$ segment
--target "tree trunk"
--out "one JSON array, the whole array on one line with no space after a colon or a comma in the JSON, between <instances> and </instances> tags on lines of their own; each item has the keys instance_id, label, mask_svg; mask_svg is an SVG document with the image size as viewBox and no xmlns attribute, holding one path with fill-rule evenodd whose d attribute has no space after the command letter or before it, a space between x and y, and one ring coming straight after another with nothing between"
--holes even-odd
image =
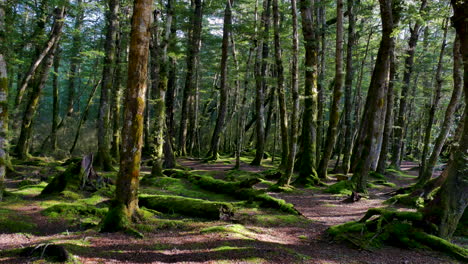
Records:
<instances>
[{"instance_id":1,"label":"tree trunk","mask_svg":"<svg viewBox=\"0 0 468 264\"><path fill-rule=\"evenodd\" d=\"M391 55L390 53L389 70L389 80L386 98L386 104L385 119L381 150L380 151L376 172L381 174L385 174L387 163L387 156L391 138L390 137L392 131L393 121L393 113L394 91L394 85L396 74L395 55L394 53L395 47L393 44Z\"/></svg>"},{"instance_id":2,"label":"tree trunk","mask_svg":"<svg viewBox=\"0 0 468 264\"><path fill-rule=\"evenodd\" d=\"M257 50L257 55L255 65L256 96L256 100L255 104L256 110L256 152L255 157L251 163L251 165L260 165L263 158L265 145L265 126L264 107L266 82L267 62L269 51L268 41L269 37L270 19L270 12L271 0L264 0L263 5L264 10L262 14L261 23L263 28L263 32L257 40L258 41Z\"/></svg>"},{"instance_id":3,"label":"tree trunk","mask_svg":"<svg viewBox=\"0 0 468 264\"><path fill-rule=\"evenodd\" d=\"M354 27L355 25L354 8L355 3L354 0L347 0L348 26L348 38L347 43L346 64L345 89L344 122L345 128L344 139L343 154L342 169L345 174L347 174L349 170L349 163L350 155L352 144L353 130L352 123L352 87L354 75L353 58L353 50L355 42L355 36Z\"/></svg>"},{"instance_id":4,"label":"tree trunk","mask_svg":"<svg viewBox=\"0 0 468 264\"><path fill-rule=\"evenodd\" d=\"M401 93L399 101L399 108L398 115L396 119L394 130L394 140L392 152L392 156L391 165L398 169L400 168L401 152L402 145L404 140L404 135L403 130L407 122L406 118L407 112L407 102L410 83L413 70L415 52L419 36L419 33L421 26L420 20L417 20L413 28L410 29L411 33L405 58L404 69L403 84L401 88ZM420 14L424 11L426 7L427 0L421 0Z\"/></svg>"},{"instance_id":5,"label":"tree trunk","mask_svg":"<svg viewBox=\"0 0 468 264\"><path fill-rule=\"evenodd\" d=\"M192 30L190 35L189 33L189 41L187 51L187 69L183 94L181 118L179 136L179 150L181 155L184 156L187 154L187 146L188 123L190 114L190 100L194 97L195 87L195 74L198 60L197 59L200 49L200 45L202 25L202 0L194 0L193 15L191 20Z\"/></svg>"},{"instance_id":6,"label":"tree trunk","mask_svg":"<svg viewBox=\"0 0 468 264\"><path fill-rule=\"evenodd\" d=\"M132 19L129 52L128 73L127 90L124 103L124 122L122 130L122 143L120 167L116 185L116 195L102 224L101 231L108 232L124 230L129 228L129 222L135 219L138 214L138 192L140 171L141 151L143 141L142 137L143 129L143 119L145 104L145 96L147 87L148 63L152 0L135 0Z\"/></svg>"},{"instance_id":7,"label":"tree trunk","mask_svg":"<svg viewBox=\"0 0 468 264\"><path fill-rule=\"evenodd\" d=\"M3 6L6 0L0 0L0 67L0 203L3 199L4 185L4 181L5 177L8 158L8 84L7 65L3 54L4 46L5 20L4 22L5 12Z\"/></svg>"},{"instance_id":8,"label":"tree trunk","mask_svg":"<svg viewBox=\"0 0 468 264\"><path fill-rule=\"evenodd\" d=\"M228 83L228 53L230 44L229 37L232 26L232 14L231 7L233 3L233 0L227 0L225 10L224 17L223 36L222 43L221 62L221 66L220 73L221 71L220 84L220 98L219 105L218 114L215 127L213 133L211 141L210 158L212 160L217 160L218 156L220 141L221 134L224 132L226 124L227 104L229 90Z\"/></svg>"},{"instance_id":9,"label":"tree trunk","mask_svg":"<svg viewBox=\"0 0 468 264\"><path fill-rule=\"evenodd\" d=\"M318 177L315 169L316 161L316 153L317 97L317 69L318 63L317 56L318 46L315 38L317 29L314 26L314 16L315 0L301 0L300 5L305 51L305 63L304 107L301 143L302 152L299 169L299 175L294 183L297 184L309 185L318 183Z\"/></svg>"},{"instance_id":10,"label":"tree trunk","mask_svg":"<svg viewBox=\"0 0 468 264\"><path fill-rule=\"evenodd\" d=\"M318 41L320 41L320 47L319 51L320 57L318 78L317 87L317 95L318 99L317 104L317 127L316 129L317 133L316 140L317 138L316 147L316 164L313 166L318 166L320 160L323 144L324 122L324 112L325 95L324 97L325 89L326 59L326 33L327 29L326 16L326 5L320 4L316 9L317 15L317 19L316 23L317 29L315 34Z\"/></svg>"},{"instance_id":11,"label":"tree trunk","mask_svg":"<svg viewBox=\"0 0 468 264\"><path fill-rule=\"evenodd\" d=\"M172 1L167 1L166 19L166 23L162 40L161 41L160 52L161 58L153 57L154 53L151 51L151 60L155 60L159 59L159 82L151 85L158 85L157 89L153 89L155 92L156 102L154 108L153 146L152 155L153 164L152 165L151 176L155 177L162 176L163 166L165 137L166 133L165 110L165 94L167 90L168 82L168 65L167 51L170 38L172 23L173 12L172 7ZM153 36L158 32L153 32ZM155 46L157 43L153 43Z\"/></svg>"},{"instance_id":12,"label":"tree trunk","mask_svg":"<svg viewBox=\"0 0 468 264\"><path fill-rule=\"evenodd\" d=\"M367 179L371 166L373 156L377 153L372 153L372 149L378 142L378 133L381 122L380 117L385 105L385 84L388 73L388 63L392 45L393 39L391 35L393 31L393 9L392 4L396 4L391 0L380 0L380 7L382 22L382 37L369 88L365 108L360 127L357 142L353 150L353 161L354 173L352 179L351 178L355 192L367 192Z\"/></svg>"},{"instance_id":13,"label":"tree trunk","mask_svg":"<svg viewBox=\"0 0 468 264\"><path fill-rule=\"evenodd\" d=\"M433 96L432 103L430 107L429 112L428 121L425 128L425 133L423 146L423 150L421 158L421 165L419 175L419 183L423 184L429 180L432 174L424 173L426 169L426 161L429 150L429 146L431 137L432 128L435 118L435 114L438 107L441 96L443 79L442 78L443 57L444 55L446 44L446 40L448 28L448 18L444 24L444 31L443 40L439 56L439 60L437 66L436 75L435 77L436 81L436 85Z\"/></svg>"},{"instance_id":14,"label":"tree trunk","mask_svg":"<svg viewBox=\"0 0 468 264\"><path fill-rule=\"evenodd\" d=\"M338 0L337 3L336 41L335 64L335 78L332 102L330 109L330 119L323 153L319 165L317 173L320 179L326 179L328 166L329 161L336 142L337 130L340 117L340 106L339 106L342 94L343 78L343 0Z\"/></svg>"},{"instance_id":15,"label":"tree trunk","mask_svg":"<svg viewBox=\"0 0 468 264\"><path fill-rule=\"evenodd\" d=\"M101 94L99 107L98 130L98 150L97 159L98 163L104 171L108 171L112 170L112 159L110 153L111 144L110 143L110 93L113 86L113 75L115 67L116 41L118 29L119 0L109 0L109 9L106 16L107 30L106 34L105 51L104 64L102 73Z\"/></svg>"},{"instance_id":16,"label":"tree trunk","mask_svg":"<svg viewBox=\"0 0 468 264\"><path fill-rule=\"evenodd\" d=\"M285 171L283 175L279 180L277 184L280 186L289 185L292 175L293 175L295 159L297 151L298 132L299 112L299 98L298 75L298 55L299 51L298 34L298 30L297 7L296 0L291 0L292 24L292 48L291 71L291 83L292 105L292 110L290 120L290 126L289 149L287 164Z\"/></svg>"},{"instance_id":17,"label":"tree trunk","mask_svg":"<svg viewBox=\"0 0 468 264\"><path fill-rule=\"evenodd\" d=\"M54 152L57 148L57 130L59 118L59 78L60 56L61 51L60 48L58 48L55 55L54 59L54 63L53 68L54 66L53 85L53 101L52 122L52 126L50 138L50 147Z\"/></svg>"},{"instance_id":18,"label":"tree trunk","mask_svg":"<svg viewBox=\"0 0 468 264\"><path fill-rule=\"evenodd\" d=\"M45 85L48 78L49 71L52 66L55 52L56 52L61 35L65 13L65 7L54 9L54 24L51 32L51 36L55 36L55 41L52 47L46 55L43 62L40 66L40 70L36 72L31 84L32 88L28 102L25 109L22 122L20 135L16 147L15 152L19 159L26 159L29 155L30 140L32 132L32 123L37 110L42 89Z\"/></svg>"}]
</instances>

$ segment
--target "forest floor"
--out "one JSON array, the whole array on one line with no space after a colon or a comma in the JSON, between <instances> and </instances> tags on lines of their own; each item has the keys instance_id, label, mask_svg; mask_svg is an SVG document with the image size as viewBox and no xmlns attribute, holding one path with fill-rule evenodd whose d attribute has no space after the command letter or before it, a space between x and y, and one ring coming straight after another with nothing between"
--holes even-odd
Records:
<instances>
[{"instance_id":1,"label":"forest floor","mask_svg":"<svg viewBox=\"0 0 468 264\"><path fill-rule=\"evenodd\" d=\"M45 162L41 164L21 164L16 166L17 172L7 180L7 189L11 194L0 205L0 263L47 263L44 259L18 257L18 249L43 243L62 244L73 256L73 263L319 263L324 264L347 263L405 263L458 263L457 261L439 252L419 249L409 249L387 246L370 251L357 249L343 243L332 241L324 232L330 226L360 219L369 208L385 206L381 203L390 197L385 194L395 189L387 186L375 185L370 190L369 197L352 204L342 202L345 196L325 193L323 188L299 188L287 193L267 193L290 203L304 216L289 215L276 210L245 206L239 209L231 220L225 221L210 221L173 214L153 216L151 221L137 224L136 229L144 234L144 239L121 233L99 233L96 227L105 211L113 189L101 190L95 193L66 193L61 196L42 198L37 196L45 186L48 177L65 170L58 162ZM274 167L270 161L262 167L249 166L245 158L239 171L230 171L235 161L229 157L209 164L193 159L180 159L179 164L198 174L221 179L238 175L258 175L263 171ZM149 194L166 194L230 202L236 201L230 197L205 191L185 180L166 177L151 186L142 185L139 192ZM386 179L400 187L414 183L417 172L416 163L404 162L401 172L389 172ZM263 180L254 188L266 188L276 181ZM335 175L331 175L328 185L336 182ZM148 173L149 168L143 165L142 174ZM115 177L115 173L106 173L110 177ZM58 207L63 208L58 211L50 210ZM407 208L396 208L400 210L412 210Z\"/></svg>"}]
</instances>

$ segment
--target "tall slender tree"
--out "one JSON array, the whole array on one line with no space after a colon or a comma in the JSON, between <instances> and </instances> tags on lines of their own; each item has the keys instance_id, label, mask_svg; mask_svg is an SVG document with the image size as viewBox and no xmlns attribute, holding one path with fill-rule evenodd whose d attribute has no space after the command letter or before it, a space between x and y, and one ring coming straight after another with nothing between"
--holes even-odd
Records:
<instances>
[{"instance_id":1,"label":"tall slender tree","mask_svg":"<svg viewBox=\"0 0 468 264\"><path fill-rule=\"evenodd\" d=\"M102 223L101 231L106 232L125 230L129 228L130 221L136 219L138 215L138 194L140 170L143 126L143 116L145 105L145 97L147 86L149 47L152 0L135 0L132 19L129 52L127 90L124 103L124 122L122 130L122 144L120 166L116 186L115 198L110 206L109 210Z\"/></svg>"},{"instance_id":2,"label":"tall slender tree","mask_svg":"<svg viewBox=\"0 0 468 264\"><path fill-rule=\"evenodd\" d=\"M7 65L4 56L3 52L5 49L4 39L5 33L5 13L4 8L5 0L0 0L0 201L3 201L4 183L6 171L6 165L8 158L8 141L7 137L8 129L8 84Z\"/></svg>"},{"instance_id":3,"label":"tall slender tree","mask_svg":"<svg viewBox=\"0 0 468 264\"><path fill-rule=\"evenodd\" d=\"M323 153L319 164L317 173L320 178L325 179L327 178L327 174L328 164L332 154L336 141L339 120L340 118L340 102L342 94L343 78L343 0L337 0L337 11L336 34L335 70L335 76L333 94L332 102L330 108L330 117L328 129Z\"/></svg>"},{"instance_id":4,"label":"tall slender tree","mask_svg":"<svg viewBox=\"0 0 468 264\"><path fill-rule=\"evenodd\" d=\"M102 73L101 92L99 108L98 131L98 150L97 159L103 170L107 171L112 170L112 159L110 153L111 142L110 141L110 93L113 86L113 78L114 74L116 49L116 41L119 23L118 18L120 4L118 0L109 0L108 3L109 8L106 17L106 32L105 51L104 64Z\"/></svg>"},{"instance_id":5,"label":"tall slender tree","mask_svg":"<svg viewBox=\"0 0 468 264\"><path fill-rule=\"evenodd\" d=\"M211 156L210 159L217 160L219 153L220 140L221 136L225 129L226 125L227 103L229 90L228 81L228 54L230 43L229 38L232 26L232 8L233 0L227 0L225 10L224 17L223 36L221 53L220 86L220 98L219 105L218 114L215 127L212 135L210 151L209 155Z\"/></svg>"}]
</instances>

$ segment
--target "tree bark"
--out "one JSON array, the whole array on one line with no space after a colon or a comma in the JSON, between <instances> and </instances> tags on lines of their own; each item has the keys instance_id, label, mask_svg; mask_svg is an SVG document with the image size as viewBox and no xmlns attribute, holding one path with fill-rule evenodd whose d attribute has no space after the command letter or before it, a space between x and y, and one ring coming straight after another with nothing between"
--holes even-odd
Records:
<instances>
[{"instance_id":1,"label":"tree bark","mask_svg":"<svg viewBox=\"0 0 468 264\"><path fill-rule=\"evenodd\" d=\"M337 0L337 11L336 34L335 70L335 79L333 93L332 103L330 107L330 115L329 124L327 132L327 135L323 152L317 171L319 178L323 179L327 179L327 174L328 164L332 154L336 141L337 132L340 115L340 106L339 106L342 94L343 78L343 0Z\"/></svg>"},{"instance_id":2,"label":"tree bark","mask_svg":"<svg viewBox=\"0 0 468 264\"><path fill-rule=\"evenodd\" d=\"M57 149L57 135L59 116L59 79L60 55L61 51L60 48L58 48L54 57L53 68L54 66L53 85L53 102L52 121L52 125L50 139L50 146L53 152Z\"/></svg>"},{"instance_id":3,"label":"tree bark","mask_svg":"<svg viewBox=\"0 0 468 264\"><path fill-rule=\"evenodd\" d=\"M148 64L152 0L135 0L132 19L129 52L127 90L124 103L124 122L122 130L122 144L120 166L116 186L116 194L115 199L111 205L107 214L103 221L101 231L108 232L124 230L129 228L129 222L133 220L138 214L138 192L140 171L141 151L143 140L142 136L143 130L143 117L145 105L145 95L147 87Z\"/></svg>"},{"instance_id":4,"label":"tree bark","mask_svg":"<svg viewBox=\"0 0 468 264\"><path fill-rule=\"evenodd\" d=\"M106 34L105 51L104 64L102 73L101 92L99 108L98 129L98 150L97 159L98 163L104 171L108 171L112 170L112 159L110 153L110 105L110 93L113 86L113 75L115 67L116 41L118 29L118 24L119 4L120 6L119 0L109 0L109 9L106 16L107 29Z\"/></svg>"}]
</instances>

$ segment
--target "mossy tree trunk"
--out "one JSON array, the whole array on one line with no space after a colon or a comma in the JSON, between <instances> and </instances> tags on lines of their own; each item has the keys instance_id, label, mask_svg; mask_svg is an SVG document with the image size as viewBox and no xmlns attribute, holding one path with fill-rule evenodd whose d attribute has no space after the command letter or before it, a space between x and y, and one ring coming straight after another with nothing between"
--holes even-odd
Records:
<instances>
[{"instance_id":1,"label":"mossy tree trunk","mask_svg":"<svg viewBox=\"0 0 468 264\"><path fill-rule=\"evenodd\" d=\"M288 158L286 166L285 172L279 180L277 184L280 186L289 185L294 170L294 166L297 150L298 133L299 111L299 96L298 73L298 60L299 46L297 9L297 5L296 0L291 0L292 24L292 48L291 71L291 83L292 105L292 110L290 118L290 130L289 145Z\"/></svg>"},{"instance_id":2,"label":"mossy tree trunk","mask_svg":"<svg viewBox=\"0 0 468 264\"><path fill-rule=\"evenodd\" d=\"M394 27L394 14L393 10L396 10L397 1L389 0L380 0L380 9L382 21L382 36L366 100L366 104L359 131L357 142L353 150L353 161L354 173L352 179L353 187L356 192L367 192L367 180L373 159L373 153L372 148L378 143L379 127L381 124L380 116L385 106L385 90L388 71L388 65L393 39L391 35Z\"/></svg>"},{"instance_id":3,"label":"mossy tree trunk","mask_svg":"<svg viewBox=\"0 0 468 264\"><path fill-rule=\"evenodd\" d=\"M392 148L392 156L391 165L398 169L399 169L401 160L401 151L404 138L404 128L407 122L406 116L407 114L407 105L408 94L410 89L410 85L411 77L413 72L414 58L419 36L419 32L422 25L420 21L421 20L417 20L414 26L410 31L411 33L408 43L408 48L406 52L404 67L404 71L403 82L401 89L401 94L399 98L399 104L398 115L395 120L394 135L394 142ZM426 9L427 0L422 0L421 2L420 13L421 13Z\"/></svg>"},{"instance_id":4,"label":"mossy tree trunk","mask_svg":"<svg viewBox=\"0 0 468 264\"><path fill-rule=\"evenodd\" d=\"M220 143L221 136L225 129L226 125L227 103L229 90L228 81L228 52L230 47L230 43L229 38L232 26L232 14L231 7L232 9L233 0L227 0L224 15L223 35L221 52L220 75L220 98L217 118L216 123L211 140L211 144L209 154L209 159L214 160L218 159Z\"/></svg>"},{"instance_id":5,"label":"mossy tree trunk","mask_svg":"<svg viewBox=\"0 0 468 264\"><path fill-rule=\"evenodd\" d=\"M303 185L314 184L318 182L317 174L315 169L316 161L316 153L317 97L317 67L318 62L317 58L318 44L316 40L315 15L315 0L301 0L300 3L301 18L305 49L305 67L304 110L302 124L301 144L302 152L300 159L299 171L299 175L294 183Z\"/></svg>"},{"instance_id":6,"label":"mossy tree trunk","mask_svg":"<svg viewBox=\"0 0 468 264\"><path fill-rule=\"evenodd\" d=\"M145 104L145 97L147 86L148 65L151 20L152 0L135 0L132 19L129 52L127 90L124 103L124 121L122 132L122 146L121 153L120 168L116 185L116 192L115 199L103 221L101 231L116 231L128 229L128 225L138 214L138 192L140 171L141 151L143 140L142 136L143 132L143 119Z\"/></svg>"},{"instance_id":7,"label":"mossy tree trunk","mask_svg":"<svg viewBox=\"0 0 468 264\"><path fill-rule=\"evenodd\" d=\"M343 78L343 0L337 0L337 11L336 34L335 70L335 78L332 102L330 108L330 117L324 149L318 168L318 176L322 179L326 179L328 166L336 141L339 120L340 118L340 106L339 106L342 94Z\"/></svg>"},{"instance_id":8,"label":"mossy tree trunk","mask_svg":"<svg viewBox=\"0 0 468 264\"><path fill-rule=\"evenodd\" d=\"M187 153L187 144L189 121L190 115L194 115L189 111L192 109L191 102L195 95L195 83L197 63L198 62L197 58L200 50L200 46L202 26L202 19L203 15L202 8L202 0L194 0L192 3L193 14L191 18L191 30L188 35L189 35L188 39L189 41L187 51L187 70L185 80L185 85L183 91L182 109L181 114L179 134L179 149L180 155L185 156Z\"/></svg>"},{"instance_id":9,"label":"mossy tree trunk","mask_svg":"<svg viewBox=\"0 0 468 264\"><path fill-rule=\"evenodd\" d=\"M51 32L51 36L55 36L55 41L40 66L39 70L36 72L31 84L31 91L23 116L20 135L16 147L15 152L19 159L26 159L29 155L30 141L32 133L33 120L36 114L42 90L46 83L51 68L53 63L55 53L58 48L58 44L61 35L64 22L65 12L65 7L54 9L54 23Z\"/></svg>"},{"instance_id":10,"label":"mossy tree trunk","mask_svg":"<svg viewBox=\"0 0 468 264\"><path fill-rule=\"evenodd\" d=\"M351 151L353 134L352 117L352 88L354 75L353 58L353 52L355 41L356 36L354 30L355 23L354 10L355 0L347 0L348 26L348 33L346 57L346 73L344 87L344 94L345 98L344 109L344 139L342 169L345 174L347 174L349 170L349 162Z\"/></svg>"},{"instance_id":11,"label":"mossy tree trunk","mask_svg":"<svg viewBox=\"0 0 468 264\"><path fill-rule=\"evenodd\" d=\"M117 35L119 24L118 17L120 4L118 0L109 0L108 2L109 8L106 15L106 32L105 51L104 64L102 73L101 92L99 108L98 129L98 152L96 159L103 170L108 171L112 170L112 159L110 153L110 149L111 145L110 140L110 93L113 86L113 80L115 65L116 43Z\"/></svg>"},{"instance_id":12,"label":"mossy tree trunk","mask_svg":"<svg viewBox=\"0 0 468 264\"><path fill-rule=\"evenodd\" d=\"M267 60L269 52L269 47L268 43L270 23L270 12L271 0L263 0L263 10L261 18L261 24L263 31L257 39L257 53L255 65L256 98L255 102L256 116L256 150L255 157L251 163L251 165L261 165L264 154L265 144L265 115L264 117L265 107L264 103L265 99L265 95L267 66Z\"/></svg>"},{"instance_id":13,"label":"mossy tree trunk","mask_svg":"<svg viewBox=\"0 0 468 264\"><path fill-rule=\"evenodd\" d=\"M454 153L451 161L448 165L447 179L435 197L423 211L425 218L438 226L438 235L443 238L451 238L462 216L468 205L468 168L468 116L465 111L464 118L464 126L458 146ZM465 104L468 105L468 19L468 2L450 0L454 10L452 21L460 40L460 48L464 69L464 80L463 87Z\"/></svg>"},{"instance_id":14,"label":"mossy tree trunk","mask_svg":"<svg viewBox=\"0 0 468 264\"><path fill-rule=\"evenodd\" d=\"M441 98L443 79L442 80L443 60L444 54L446 46L446 40L448 28L448 19L449 18L445 19L444 28L443 39L440 50L435 79L436 83L431 104L429 110L427 122L425 129L423 146L423 150L421 158L421 165L418 178L420 183L423 184L429 180L432 174L424 173L426 169L426 161L429 150L429 146L431 137L432 128L435 118L436 111L439 106L439 102Z\"/></svg>"},{"instance_id":15,"label":"mossy tree trunk","mask_svg":"<svg viewBox=\"0 0 468 264\"><path fill-rule=\"evenodd\" d=\"M0 202L3 198L4 186L4 182L6 171L6 164L8 160L8 141L7 137L8 131L8 84L7 65L4 56L3 51L5 47L4 43L5 23L4 19L5 13L3 6L6 0L0 0L0 67Z\"/></svg>"},{"instance_id":16,"label":"mossy tree trunk","mask_svg":"<svg viewBox=\"0 0 468 264\"><path fill-rule=\"evenodd\" d=\"M154 52L151 52L151 59L155 60L159 59L159 76L157 84L153 83L152 85L157 85L158 87L154 89L155 93L155 100L156 98L154 113L153 144L152 157L153 161L151 174L155 177L158 176L162 176L164 153L164 148L166 131L165 100L165 96L168 84L168 61L167 52L170 36L173 16L172 1L167 1L166 18L166 23L160 46L160 58L153 57ZM157 32L154 32L155 28L153 26L153 41ZM153 45L157 45L157 43L153 43ZM154 47L150 49L154 50Z\"/></svg>"}]
</instances>

